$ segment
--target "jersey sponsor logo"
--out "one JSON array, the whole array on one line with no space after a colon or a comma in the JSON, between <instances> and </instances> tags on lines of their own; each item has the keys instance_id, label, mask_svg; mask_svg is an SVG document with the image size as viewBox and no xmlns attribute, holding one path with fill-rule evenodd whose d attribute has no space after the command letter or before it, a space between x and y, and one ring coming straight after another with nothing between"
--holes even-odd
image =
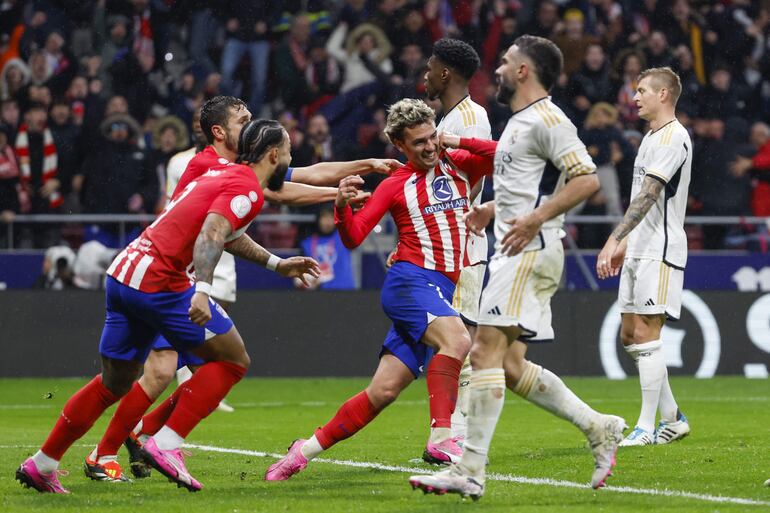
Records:
<instances>
[{"instance_id":1,"label":"jersey sponsor logo","mask_svg":"<svg viewBox=\"0 0 770 513\"><path fill-rule=\"evenodd\" d=\"M445 202L451 200L453 196L453 192L448 179L446 176L439 176L433 180L432 185L433 192L436 199L442 202Z\"/></svg>"},{"instance_id":2,"label":"jersey sponsor logo","mask_svg":"<svg viewBox=\"0 0 770 513\"><path fill-rule=\"evenodd\" d=\"M252 204L251 200L246 195L240 195L235 197L231 200L230 207L233 213L237 218L242 219L250 212Z\"/></svg>"},{"instance_id":3,"label":"jersey sponsor logo","mask_svg":"<svg viewBox=\"0 0 770 513\"><path fill-rule=\"evenodd\" d=\"M460 198L451 200L432 205L429 205L423 208L423 212L426 214L434 214L440 212L468 207L468 202L467 198Z\"/></svg>"},{"instance_id":4,"label":"jersey sponsor logo","mask_svg":"<svg viewBox=\"0 0 770 513\"><path fill-rule=\"evenodd\" d=\"M646 174L644 167L639 166L635 166L633 170L633 185L641 185L642 182Z\"/></svg>"},{"instance_id":5,"label":"jersey sponsor logo","mask_svg":"<svg viewBox=\"0 0 770 513\"><path fill-rule=\"evenodd\" d=\"M210 169L202 176L212 177L221 175L224 171L220 170L216 170Z\"/></svg>"}]
</instances>

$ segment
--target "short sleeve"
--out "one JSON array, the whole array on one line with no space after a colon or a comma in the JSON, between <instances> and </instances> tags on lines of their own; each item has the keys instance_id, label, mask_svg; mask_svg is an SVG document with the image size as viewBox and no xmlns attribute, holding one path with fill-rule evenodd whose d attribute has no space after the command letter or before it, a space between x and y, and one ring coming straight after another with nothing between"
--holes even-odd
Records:
<instances>
[{"instance_id":1,"label":"short sleeve","mask_svg":"<svg viewBox=\"0 0 770 513\"><path fill-rule=\"evenodd\" d=\"M234 232L246 225L256 216L253 214L254 206L258 204L260 197L262 191L258 192L258 188L242 180L237 179L235 180L229 180L217 196L212 202L207 213L215 213L223 216L229 221Z\"/></svg>"},{"instance_id":2,"label":"short sleeve","mask_svg":"<svg viewBox=\"0 0 770 513\"><path fill-rule=\"evenodd\" d=\"M578 137L576 127L563 114L549 111L548 116L544 118L544 123L537 125L540 132L540 140L544 158L551 161L565 176L567 180L583 175L595 173L596 167L588 152L584 144Z\"/></svg>"},{"instance_id":3,"label":"short sleeve","mask_svg":"<svg viewBox=\"0 0 770 513\"><path fill-rule=\"evenodd\" d=\"M680 137L675 136L668 139L662 139L667 143L663 144L657 143L650 148L650 154L649 163L645 168L645 176L651 176L667 184L673 177L685 161L687 157L687 149Z\"/></svg>"}]
</instances>

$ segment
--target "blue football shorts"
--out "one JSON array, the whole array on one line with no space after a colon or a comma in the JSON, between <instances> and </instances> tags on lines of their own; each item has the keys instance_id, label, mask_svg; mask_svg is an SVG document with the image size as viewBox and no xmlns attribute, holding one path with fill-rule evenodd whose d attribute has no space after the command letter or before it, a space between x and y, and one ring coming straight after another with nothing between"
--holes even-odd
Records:
<instances>
[{"instance_id":1,"label":"blue football shorts","mask_svg":"<svg viewBox=\"0 0 770 513\"><path fill-rule=\"evenodd\" d=\"M220 306L210 299L212 319L204 326L199 326L190 320L188 314L191 299L195 291L194 286L183 292L168 292L148 293L139 291L121 283L108 275L105 288L106 298L106 318L100 342L100 355L119 360L132 360L144 362L153 346L161 335L171 346L180 353L196 348L214 336L226 333L233 327L233 323Z\"/></svg>"},{"instance_id":2,"label":"blue football shorts","mask_svg":"<svg viewBox=\"0 0 770 513\"><path fill-rule=\"evenodd\" d=\"M383 310L393 323L384 341L380 355L388 350L406 365L417 378L424 371L433 355L433 349L420 342L431 321L438 317L460 317L451 304L456 284L441 272L425 269L407 262L400 261L395 263L388 271L382 288L381 299Z\"/></svg>"}]
</instances>

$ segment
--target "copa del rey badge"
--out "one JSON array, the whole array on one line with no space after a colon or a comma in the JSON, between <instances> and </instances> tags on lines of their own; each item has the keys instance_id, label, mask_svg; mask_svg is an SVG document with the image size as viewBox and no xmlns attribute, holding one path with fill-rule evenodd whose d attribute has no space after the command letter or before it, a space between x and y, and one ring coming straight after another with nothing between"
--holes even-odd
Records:
<instances>
[{"instance_id":1,"label":"copa del rey badge","mask_svg":"<svg viewBox=\"0 0 770 513\"><path fill-rule=\"evenodd\" d=\"M251 209L252 203L248 196L240 195L235 197L231 200L230 207L233 213L237 218L242 219L248 214Z\"/></svg>"}]
</instances>

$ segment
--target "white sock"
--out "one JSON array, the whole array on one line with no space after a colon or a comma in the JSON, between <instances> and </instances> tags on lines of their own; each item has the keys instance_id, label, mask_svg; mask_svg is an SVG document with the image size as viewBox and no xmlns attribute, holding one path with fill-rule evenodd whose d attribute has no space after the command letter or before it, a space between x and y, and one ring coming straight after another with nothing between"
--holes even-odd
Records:
<instances>
[{"instance_id":1,"label":"white sock","mask_svg":"<svg viewBox=\"0 0 770 513\"><path fill-rule=\"evenodd\" d=\"M180 385L187 381L191 378L193 373L191 371L186 365L176 371L176 375L178 384Z\"/></svg>"},{"instance_id":2,"label":"white sock","mask_svg":"<svg viewBox=\"0 0 770 513\"><path fill-rule=\"evenodd\" d=\"M466 357L460 372L456 405L451 417L451 436L465 438L467 435L467 418L469 403L469 388L471 376L471 367L469 357Z\"/></svg>"},{"instance_id":3,"label":"white sock","mask_svg":"<svg viewBox=\"0 0 770 513\"><path fill-rule=\"evenodd\" d=\"M451 438L452 434L451 428L442 427L436 428L430 428L429 442L436 444L440 443Z\"/></svg>"},{"instance_id":4,"label":"white sock","mask_svg":"<svg viewBox=\"0 0 770 513\"><path fill-rule=\"evenodd\" d=\"M312 460L324 451L324 450L317 439L315 435L314 435L304 443L300 450L304 457L308 460Z\"/></svg>"},{"instance_id":5,"label":"white sock","mask_svg":"<svg viewBox=\"0 0 770 513\"><path fill-rule=\"evenodd\" d=\"M152 438L154 439L159 449L164 450L174 450L180 448L184 441L182 437L169 427L164 425Z\"/></svg>"},{"instance_id":6,"label":"white sock","mask_svg":"<svg viewBox=\"0 0 770 513\"><path fill-rule=\"evenodd\" d=\"M139 435L141 432L141 430L143 425L143 421L144 420L140 419L136 426L132 430L135 435Z\"/></svg>"},{"instance_id":7,"label":"white sock","mask_svg":"<svg viewBox=\"0 0 770 513\"><path fill-rule=\"evenodd\" d=\"M469 387L469 399L470 405L468 417L468 428L461 465L471 475L483 478L485 474L485 469L489 447L504 404L505 392L505 375L502 367L472 371L471 380Z\"/></svg>"},{"instance_id":8,"label":"white sock","mask_svg":"<svg viewBox=\"0 0 770 513\"><path fill-rule=\"evenodd\" d=\"M89 455L89 459L92 460L97 460L98 456L97 450L98 452L98 447L95 447Z\"/></svg>"},{"instance_id":9,"label":"white sock","mask_svg":"<svg viewBox=\"0 0 770 513\"><path fill-rule=\"evenodd\" d=\"M669 383L667 368L665 373L660 395L659 406L660 417L662 421L670 422L674 422L677 420L678 406Z\"/></svg>"},{"instance_id":10,"label":"white sock","mask_svg":"<svg viewBox=\"0 0 770 513\"><path fill-rule=\"evenodd\" d=\"M663 384L667 372L661 339L640 344L633 344L625 347L626 351L634 358L639 371L640 383L642 394L642 405L637 425L640 428L651 433L655 430L655 419Z\"/></svg>"},{"instance_id":11,"label":"white sock","mask_svg":"<svg viewBox=\"0 0 770 513\"><path fill-rule=\"evenodd\" d=\"M102 465L107 463L111 461L117 461L119 456L115 455L105 455L103 456L99 456L97 462Z\"/></svg>"},{"instance_id":12,"label":"white sock","mask_svg":"<svg viewBox=\"0 0 770 513\"><path fill-rule=\"evenodd\" d=\"M521 378L513 389L515 393L555 415L572 423L586 434L592 425L592 420L596 418L599 414L573 393L558 376L536 364L527 361L526 366Z\"/></svg>"},{"instance_id":13,"label":"white sock","mask_svg":"<svg viewBox=\"0 0 770 513\"><path fill-rule=\"evenodd\" d=\"M38 450L32 458L37 468L40 472L45 474L49 474L57 470L59 465L59 461L53 459L43 453L42 451Z\"/></svg>"}]
</instances>

